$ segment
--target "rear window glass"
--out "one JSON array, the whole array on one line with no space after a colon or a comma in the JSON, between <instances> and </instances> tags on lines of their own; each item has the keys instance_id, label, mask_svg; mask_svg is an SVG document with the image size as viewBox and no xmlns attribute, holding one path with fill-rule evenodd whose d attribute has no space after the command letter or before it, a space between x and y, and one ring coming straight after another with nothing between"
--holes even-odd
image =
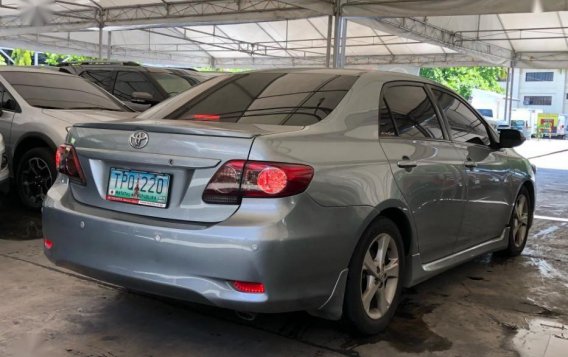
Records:
<instances>
[{"instance_id":1,"label":"rear window glass","mask_svg":"<svg viewBox=\"0 0 568 357\"><path fill-rule=\"evenodd\" d=\"M212 121L240 123L304 126L314 124L325 118L336 107L359 77L352 75L322 74L306 73L246 73L228 77L201 94L193 98L187 103L169 115L169 119Z\"/></svg>"}]
</instances>

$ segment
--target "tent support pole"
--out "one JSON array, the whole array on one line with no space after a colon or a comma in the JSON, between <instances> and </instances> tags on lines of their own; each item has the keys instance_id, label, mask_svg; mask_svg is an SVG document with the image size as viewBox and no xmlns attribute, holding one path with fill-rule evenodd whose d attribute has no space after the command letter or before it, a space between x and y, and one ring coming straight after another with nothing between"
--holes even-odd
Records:
<instances>
[{"instance_id":1,"label":"tent support pole","mask_svg":"<svg viewBox=\"0 0 568 357\"><path fill-rule=\"evenodd\" d=\"M329 16L328 17L327 39L326 50L326 67L328 68L330 67L331 57L332 36L333 26L333 16L331 15Z\"/></svg>"},{"instance_id":2,"label":"tent support pole","mask_svg":"<svg viewBox=\"0 0 568 357\"><path fill-rule=\"evenodd\" d=\"M511 66L511 74L510 93L510 98L508 110L508 124L510 125L512 117L512 107L514 88L515 66L514 61Z\"/></svg>"}]
</instances>

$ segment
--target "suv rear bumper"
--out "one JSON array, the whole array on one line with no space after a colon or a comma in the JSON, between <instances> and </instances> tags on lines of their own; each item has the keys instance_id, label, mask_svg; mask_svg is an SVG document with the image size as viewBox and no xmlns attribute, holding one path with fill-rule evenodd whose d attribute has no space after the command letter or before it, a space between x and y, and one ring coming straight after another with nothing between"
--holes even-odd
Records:
<instances>
[{"instance_id":1,"label":"suv rear bumper","mask_svg":"<svg viewBox=\"0 0 568 357\"><path fill-rule=\"evenodd\" d=\"M357 240L360 225L373 208L367 207L321 207L306 194L280 199L249 199L244 201L238 211L226 221L209 225L173 222L131 215L82 205L73 199L67 183L58 181L49 192L44 204L43 213L44 236L53 242L53 248L44 251L48 258L56 264L95 278L139 291L237 310L266 313L318 309L330 296L342 270L347 267ZM265 286L265 293L259 294L242 293L232 288L231 281L262 282Z\"/></svg>"}]
</instances>

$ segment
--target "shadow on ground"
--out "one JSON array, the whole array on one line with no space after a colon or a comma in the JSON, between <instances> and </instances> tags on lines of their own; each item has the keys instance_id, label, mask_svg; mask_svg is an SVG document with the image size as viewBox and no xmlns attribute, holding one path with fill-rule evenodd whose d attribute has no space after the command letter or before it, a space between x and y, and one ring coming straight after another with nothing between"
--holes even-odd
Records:
<instances>
[{"instance_id":1,"label":"shadow on ground","mask_svg":"<svg viewBox=\"0 0 568 357\"><path fill-rule=\"evenodd\" d=\"M41 215L39 211L31 211L24 208L18 199L13 189L6 195L0 194L0 239L19 240L24 240L37 239L42 237L41 224Z\"/></svg>"}]
</instances>

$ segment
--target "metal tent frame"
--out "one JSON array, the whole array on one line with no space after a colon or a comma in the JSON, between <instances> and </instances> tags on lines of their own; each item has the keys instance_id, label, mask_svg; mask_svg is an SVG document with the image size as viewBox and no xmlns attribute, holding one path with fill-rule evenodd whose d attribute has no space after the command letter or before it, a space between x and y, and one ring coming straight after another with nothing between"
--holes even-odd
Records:
<instances>
[{"instance_id":1,"label":"metal tent frame","mask_svg":"<svg viewBox=\"0 0 568 357\"><path fill-rule=\"evenodd\" d=\"M374 67L385 64L411 64L419 66L491 64L495 65L558 68L568 65L568 2L559 0L258 0L76 0L0 0L0 46L9 47L21 46L46 51L91 55L114 60L135 60L147 63L189 67L200 66L257 68L279 66L353 66Z\"/></svg>"}]
</instances>

